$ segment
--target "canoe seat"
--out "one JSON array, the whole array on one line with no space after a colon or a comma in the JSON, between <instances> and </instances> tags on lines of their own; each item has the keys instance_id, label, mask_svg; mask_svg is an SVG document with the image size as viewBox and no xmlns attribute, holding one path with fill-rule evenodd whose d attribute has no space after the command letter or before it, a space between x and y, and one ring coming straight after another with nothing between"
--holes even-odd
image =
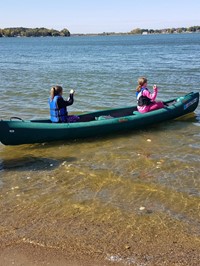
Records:
<instances>
[{"instance_id":1,"label":"canoe seat","mask_svg":"<svg viewBox=\"0 0 200 266\"><path fill-rule=\"evenodd\" d=\"M112 119L113 117L109 115L107 115L103 116L95 117L95 120L99 120Z\"/></svg>"}]
</instances>

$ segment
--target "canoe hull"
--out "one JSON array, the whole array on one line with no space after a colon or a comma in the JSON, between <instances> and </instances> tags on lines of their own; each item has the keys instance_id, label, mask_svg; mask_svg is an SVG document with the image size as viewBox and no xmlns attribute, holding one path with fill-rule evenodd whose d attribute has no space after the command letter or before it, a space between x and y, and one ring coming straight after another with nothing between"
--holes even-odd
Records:
<instances>
[{"instance_id":1,"label":"canoe hull","mask_svg":"<svg viewBox=\"0 0 200 266\"><path fill-rule=\"evenodd\" d=\"M80 122L72 123L52 123L48 120L34 120L30 121L8 120L10 121L4 120L0 121L0 141L5 145L12 145L27 144L49 142L53 141L77 139L84 138L102 136L109 134L114 134L121 131L137 130L143 128L148 128L150 125L157 124L164 121L180 117L184 115L192 112L197 108L199 101L199 93L191 93L182 97L168 101L169 105L164 108L143 114L136 112L136 106L130 107L111 109L89 113L83 114L80 115Z\"/></svg>"}]
</instances>

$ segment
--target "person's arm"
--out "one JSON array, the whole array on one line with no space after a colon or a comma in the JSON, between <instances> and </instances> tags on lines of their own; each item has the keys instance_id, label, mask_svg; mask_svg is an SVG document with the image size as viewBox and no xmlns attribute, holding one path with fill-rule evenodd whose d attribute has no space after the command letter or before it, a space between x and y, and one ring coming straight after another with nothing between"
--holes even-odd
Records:
<instances>
[{"instance_id":1,"label":"person's arm","mask_svg":"<svg viewBox=\"0 0 200 266\"><path fill-rule=\"evenodd\" d=\"M59 109L64 108L73 104L74 100L74 91L71 90L69 96L68 100L64 100L62 97L58 98L57 105L58 103L58 107Z\"/></svg>"},{"instance_id":2,"label":"person's arm","mask_svg":"<svg viewBox=\"0 0 200 266\"><path fill-rule=\"evenodd\" d=\"M144 90L143 92L143 96L146 96L147 97L153 101L155 101L155 100L157 96L158 89L156 85L154 85L153 88L153 93L152 93L148 90Z\"/></svg>"}]
</instances>

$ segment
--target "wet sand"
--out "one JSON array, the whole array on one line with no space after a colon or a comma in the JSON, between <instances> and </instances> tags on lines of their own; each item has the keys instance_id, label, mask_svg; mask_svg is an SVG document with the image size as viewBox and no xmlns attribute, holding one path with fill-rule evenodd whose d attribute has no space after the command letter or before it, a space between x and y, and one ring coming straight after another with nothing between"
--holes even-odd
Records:
<instances>
[{"instance_id":1,"label":"wet sand","mask_svg":"<svg viewBox=\"0 0 200 266\"><path fill-rule=\"evenodd\" d=\"M125 222L125 217L121 217L121 222L112 224L102 221L86 221L86 219L77 219L77 217L68 220L65 224L66 235L62 243L56 243L55 234L53 239L49 240L47 245L44 242L17 237L13 230L12 235L8 232L3 234L0 239L0 266L7 266L14 265L19 266L58 265L62 266L67 265L73 266L112 265L135 265L133 266L156 265L197 266L200 262L200 238L187 233L190 228L182 227L176 221L172 221L170 218L166 217L166 223L157 224L159 217L151 217L152 213L145 213L143 218L146 219L146 226L139 227L137 218L134 220ZM41 232L43 238L45 233ZM51 240L52 246L49 245ZM61 225L61 231L63 230Z\"/></svg>"},{"instance_id":2,"label":"wet sand","mask_svg":"<svg viewBox=\"0 0 200 266\"><path fill-rule=\"evenodd\" d=\"M76 251L72 252L68 250L59 250L48 248L40 247L30 244L18 244L11 246L0 248L0 266L9 266L13 265L18 266L34 266L47 265L52 266L56 265L63 266L82 266L123 265L136 265L140 266L147 265L170 265L198 266L200 262L200 251L197 247L196 249L192 246L190 244L186 247L181 246L173 248L176 245L169 245L169 243L165 243L165 252L164 250L159 253L160 247L156 247L153 251L151 247L148 251L147 247L133 247L132 245L130 249L134 249L134 256L132 256L131 251L124 253L129 253L130 258L125 255L121 257L117 255L115 256L110 256L110 259L103 259L101 255L99 256L94 252L90 255L84 254L84 250L77 252ZM147 249L146 254L142 252Z\"/></svg>"},{"instance_id":3,"label":"wet sand","mask_svg":"<svg viewBox=\"0 0 200 266\"><path fill-rule=\"evenodd\" d=\"M8 266L12 265L21 266L34 266L47 265L52 266L56 265L63 266L78 266L82 265L86 266L86 265L90 266L95 265L105 265L104 262L100 262L89 258L79 257L74 257L66 251L62 251L40 247L29 244L20 244L12 246L0 249L0 266Z\"/></svg>"}]
</instances>

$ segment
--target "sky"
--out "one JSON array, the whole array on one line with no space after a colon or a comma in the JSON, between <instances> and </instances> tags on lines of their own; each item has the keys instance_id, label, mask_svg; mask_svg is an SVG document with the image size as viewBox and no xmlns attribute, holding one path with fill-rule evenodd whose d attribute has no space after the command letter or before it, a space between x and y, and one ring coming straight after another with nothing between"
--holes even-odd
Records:
<instances>
[{"instance_id":1,"label":"sky","mask_svg":"<svg viewBox=\"0 0 200 266\"><path fill-rule=\"evenodd\" d=\"M1 0L0 7L1 14L0 17L0 28L2 29L8 27L28 27L32 28L41 27L60 30L67 28L71 34L82 33L123 32L128 32L136 28L147 29L159 29L176 27L187 27L200 25L200 0L120 0Z\"/></svg>"}]
</instances>

